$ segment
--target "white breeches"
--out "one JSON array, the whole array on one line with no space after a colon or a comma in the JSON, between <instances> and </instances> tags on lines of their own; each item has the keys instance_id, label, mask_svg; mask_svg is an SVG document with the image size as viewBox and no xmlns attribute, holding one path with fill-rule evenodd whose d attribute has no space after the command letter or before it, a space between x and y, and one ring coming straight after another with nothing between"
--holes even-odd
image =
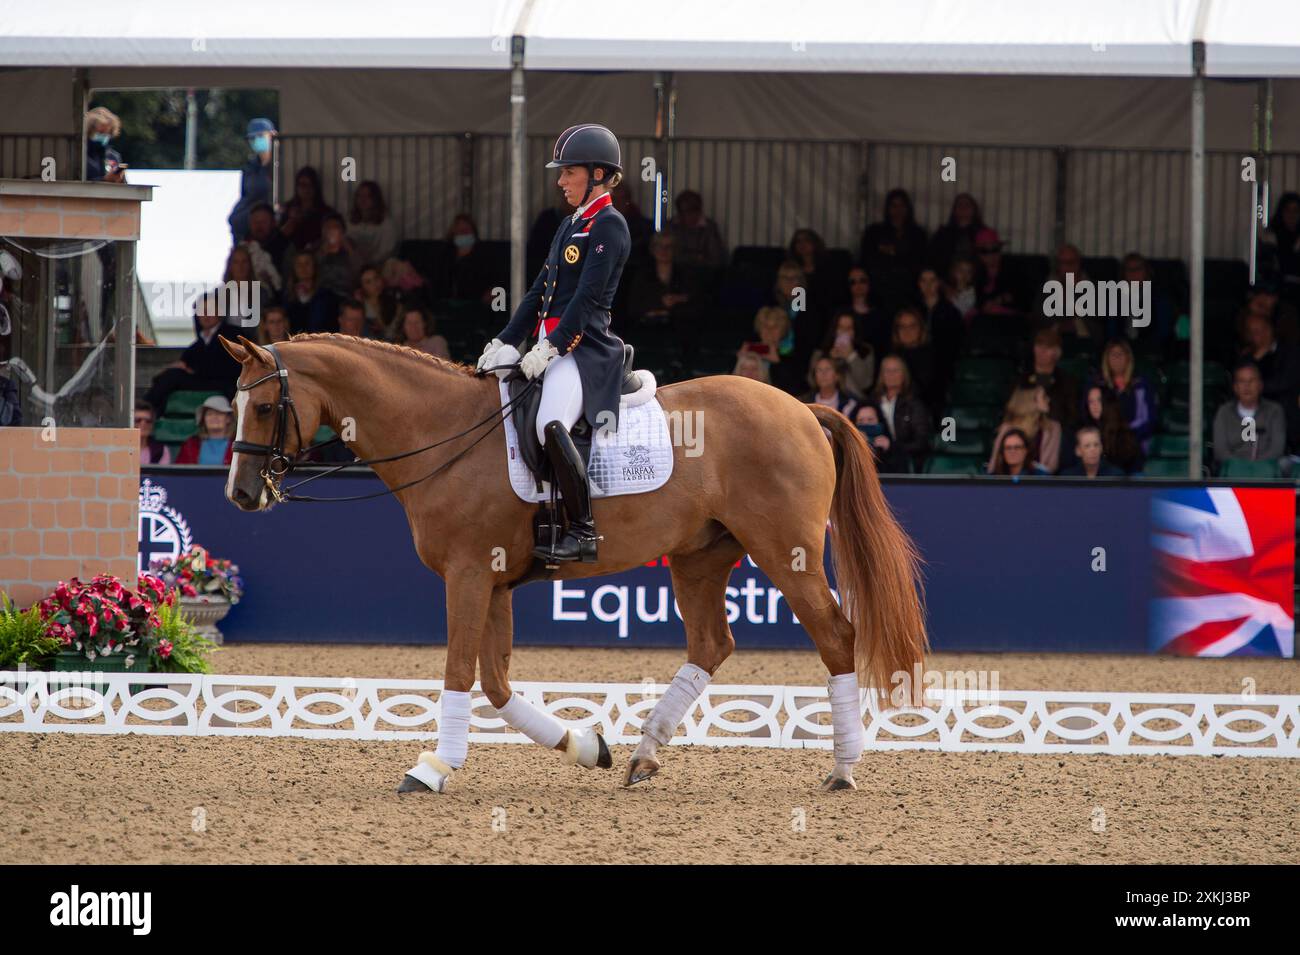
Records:
<instances>
[{"instance_id":1,"label":"white breeches","mask_svg":"<svg viewBox=\"0 0 1300 955\"><path fill-rule=\"evenodd\" d=\"M573 427L583 414L583 392L578 366L572 352L550 362L542 377L542 392L536 422L536 431L539 442L545 445L545 426L556 419L562 422L566 429Z\"/></svg>"}]
</instances>

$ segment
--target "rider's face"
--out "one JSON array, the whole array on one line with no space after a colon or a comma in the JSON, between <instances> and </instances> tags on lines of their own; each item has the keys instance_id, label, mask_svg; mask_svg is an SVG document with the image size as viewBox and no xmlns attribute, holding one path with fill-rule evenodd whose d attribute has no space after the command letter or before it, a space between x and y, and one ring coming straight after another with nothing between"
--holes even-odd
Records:
<instances>
[{"instance_id":1,"label":"rider's face","mask_svg":"<svg viewBox=\"0 0 1300 955\"><path fill-rule=\"evenodd\" d=\"M586 168L581 166L562 166L557 182L567 202L575 208L582 202L588 183L588 172Z\"/></svg>"}]
</instances>

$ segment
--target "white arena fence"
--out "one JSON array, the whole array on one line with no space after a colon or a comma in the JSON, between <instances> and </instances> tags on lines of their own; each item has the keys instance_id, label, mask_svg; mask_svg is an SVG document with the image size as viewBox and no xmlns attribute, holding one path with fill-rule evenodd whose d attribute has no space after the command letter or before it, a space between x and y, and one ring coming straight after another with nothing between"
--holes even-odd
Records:
<instances>
[{"instance_id":1,"label":"white arena fence","mask_svg":"<svg viewBox=\"0 0 1300 955\"><path fill-rule=\"evenodd\" d=\"M371 740L435 740L441 681L231 675L12 673L0 672L0 732L278 737ZM928 692L927 707L881 713L869 699L863 702L867 749L1093 754L1214 755L1300 757L1300 696L1014 691L952 691ZM674 744L829 749L833 746L826 687L714 685L692 707ZM611 744L637 744L641 726L666 684L513 683L528 701L575 725L596 727ZM527 738L509 729L481 692L474 699L470 736L471 742L528 743Z\"/></svg>"}]
</instances>

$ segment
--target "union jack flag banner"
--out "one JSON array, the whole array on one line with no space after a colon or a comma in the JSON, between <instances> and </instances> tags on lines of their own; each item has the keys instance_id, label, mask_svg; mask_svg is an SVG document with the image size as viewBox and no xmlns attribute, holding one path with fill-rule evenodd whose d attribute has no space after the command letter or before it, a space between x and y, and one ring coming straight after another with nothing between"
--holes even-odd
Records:
<instances>
[{"instance_id":1,"label":"union jack flag banner","mask_svg":"<svg viewBox=\"0 0 1300 955\"><path fill-rule=\"evenodd\" d=\"M1152 506L1152 543L1155 576L1149 623L1149 647L1153 652L1214 657L1241 655L1294 657L1295 493L1292 489L1255 488L1187 488L1156 493Z\"/></svg>"}]
</instances>

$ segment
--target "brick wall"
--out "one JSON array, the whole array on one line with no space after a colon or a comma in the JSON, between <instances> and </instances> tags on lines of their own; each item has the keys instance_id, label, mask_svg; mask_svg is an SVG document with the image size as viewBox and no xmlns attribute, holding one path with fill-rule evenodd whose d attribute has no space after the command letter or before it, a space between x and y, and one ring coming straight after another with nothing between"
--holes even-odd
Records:
<instances>
[{"instance_id":1,"label":"brick wall","mask_svg":"<svg viewBox=\"0 0 1300 955\"><path fill-rule=\"evenodd\" d=\"M41 428L0 428L0 587L20 606L27 606L45 596L60 581L75 576L85 579L108 572L134 584L137 562L139 465L138 432L133 429L59 427L52 441L43 440L45 433Z\"/></svg>"},{"instance_id":2,"label":"brick wall","mask_svg":"<svg viewBox=\"0 0 1300 955\"><path fill-rule=\"evenodd\" d=\"M0 191L0 235L16 236L132 240L140 238L140 206L138 201L123 201L112 198L88 198L63 196L11 195Z\"/></svg>"}]
</instances>

